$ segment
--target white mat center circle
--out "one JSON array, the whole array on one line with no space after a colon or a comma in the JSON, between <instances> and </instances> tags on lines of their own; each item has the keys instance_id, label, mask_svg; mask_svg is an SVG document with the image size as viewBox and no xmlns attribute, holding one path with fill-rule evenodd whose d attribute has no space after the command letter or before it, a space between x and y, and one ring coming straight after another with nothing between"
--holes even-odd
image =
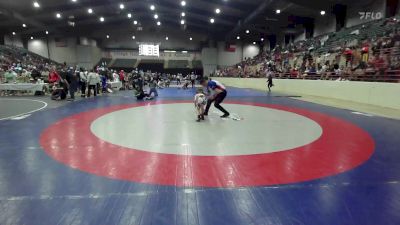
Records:
<instances>
[{"instance_id":1,"label":"white mat center circle","mask_svg":"<svg viewBox=\"0 0 400 225\"><path fill-rule=\"evenodd\" d=\"M203 122L195 122L196 117L193 104L187 103L179 104L162 104L131 108L113 112L100 117L91 124L91 131L99 138L113 144L129 148L151 152L170 154L205 156L225 156L269 153L287 150L308 144L319 138L322 134L322 129L315 121L294 113L262 107L234 104L223 104L227 110L243 117L243 121L224 120L214 113L216 109L212 107L210 111L210 116Z\"/></svg>"}]
</instances>

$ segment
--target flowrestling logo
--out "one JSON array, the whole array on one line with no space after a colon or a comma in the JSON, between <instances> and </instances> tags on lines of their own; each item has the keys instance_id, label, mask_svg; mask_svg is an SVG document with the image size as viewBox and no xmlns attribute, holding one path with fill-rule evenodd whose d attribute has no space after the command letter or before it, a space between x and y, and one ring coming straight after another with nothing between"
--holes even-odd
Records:
<instances>
[{"instance_id":1,"label":"flowrestling logo","mask_svg":"<svg viewBox=\"0 0 400 225\"><path fill-rule=\"evenodd\" d=\"M382 18L383 16L384 15L380 12L359 12L360 18L360 20L378 20Z\"/></svg>"}]
</instances>

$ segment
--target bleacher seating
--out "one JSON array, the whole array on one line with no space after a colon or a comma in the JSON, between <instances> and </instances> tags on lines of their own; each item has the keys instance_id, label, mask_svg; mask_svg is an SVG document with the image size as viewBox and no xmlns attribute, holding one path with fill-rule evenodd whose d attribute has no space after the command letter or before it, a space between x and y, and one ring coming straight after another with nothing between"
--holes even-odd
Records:
<instances>
[{"instance_id":1,"label":"bleacher seating","mask_svg":"<svg viewBox=\"0 0 400 225\"><path fill-rule=\"evenodd\" d=\"M202 61L198 60L193 60L192 63L192 67L196 69L202 69L203 68Z\"/></svg>"},{"instance_id":2,"label":"bleacher seating","mask_svg":"<svg viewBox=\"0 0 400 225\"><path fill-rule=\"evenodd\" d=\"M378 20L343 29L341 31L289 44L286 46L278 46L270 52L262 52L257 56L251 59L247 59L239 64L226 68L220 68L216 73L217 76L245 77L265 77L268 66L274 71L276 78L287 79L309 79L340 80L377 82L400 82L400 23L397 17ZM327 61L329 63L324 70L323 67ZM367 53L363 52L363 48L368 49Z\"/></svg>"},{"instance_id":3,"label":"bleacher seating","mask_svg":"<svg viewBox=\"0 0 400 225\"><path fill-rule=\"evenodd\" d=\"M141 70L145 71L150 70L154 72L162 72L164 69L164 62L163 60L155 59L142 59L137 67Z\"/></svg>"},{"instance_id":4,"label":"bleacher seating","mask_svg":"<svg viewBox=\"0 0 400 225\"><path fill-rule=\"evenodd\" d=\"M188 68L189 66L188 61L186 60L169 60L168 63L168 68L174 69L177 68Z\"/></svg>"},{"instance_id":5,"label":"bleacher seating","mask_svg":"<svg viewBox=\"0 0 400 225\"><path fill-rule=\"evenodd\" d=\"M117 59L112 63L113 64L109 66L112 68L132 68L134 67L136 63L136 59Z\"/></svg>"},{"instance_id":6,"label":"bleacher seating","mask_svg":"<svg viewBox=\"0 0 400 225\"><path fill-rule=\"evenodd\" d=\"M109 65L112 60L111 58L101 58L98 63L97 66L109 66Z\"/></svg>"}]
</instances>

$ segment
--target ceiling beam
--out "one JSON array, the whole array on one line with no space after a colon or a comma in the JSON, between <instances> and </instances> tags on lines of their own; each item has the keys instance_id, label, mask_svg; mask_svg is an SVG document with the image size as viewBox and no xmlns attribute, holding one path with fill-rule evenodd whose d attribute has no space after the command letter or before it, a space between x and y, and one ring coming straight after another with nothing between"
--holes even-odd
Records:
<instances>
[{"instance_id":1,"label":"ceiling beam","mask_svg":"<svg viewBox=\"0 0 400 225\"><path fill-rule=\"evenodd\" d=\"M263 11L275 1L273 0L264 0L261 5L246 17L243 21L239 21L237 25L227 34L225 39L228 40L232 39L233 36L241 30L248 24L258 16L262 13L265 12Z\"/></svg>"}]
</instances>

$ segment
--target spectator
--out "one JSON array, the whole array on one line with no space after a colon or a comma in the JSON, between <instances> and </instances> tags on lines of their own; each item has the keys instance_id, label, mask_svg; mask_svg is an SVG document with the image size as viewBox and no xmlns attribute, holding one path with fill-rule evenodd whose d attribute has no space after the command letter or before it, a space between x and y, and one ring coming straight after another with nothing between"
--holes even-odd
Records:
<instances>
[{"instance_id":1,"label":"spectator","mask_svg":"<svg viewBox=\"0 0 400 225\"><path fill-rule=\"evenodd\" d=\"M53 84L59 81L60 79L60 75L56 72L57 71L53 68L51 72L50 71L48 80L50 84Z\"/></svg>"},{"instance_id":2,"label":"spectator","mask_svg":"<svg viewBox=\"0 0 400 225\"><path fill-rule=\"evenodd\" d=\"M94 94L94 96L97 96L97 91L98 77L97 73L95 73L93 69L88 73L87 80L88 86L88 90L87 97L90 97L91 95L91 90L93 90Z\"/></svg>"},{"instance_id":3,"label":"spectator","mask_svg":"<svg viewBox=\"0 0 400 225\"><path fill-rule=\"evenodd\" d=\"M85 71L81 68L79 73L79 77L81 90L81 97L85 98L83 97L87 96L85 95L87 86L87 71Z\"/></svg>"}]
</instances>

